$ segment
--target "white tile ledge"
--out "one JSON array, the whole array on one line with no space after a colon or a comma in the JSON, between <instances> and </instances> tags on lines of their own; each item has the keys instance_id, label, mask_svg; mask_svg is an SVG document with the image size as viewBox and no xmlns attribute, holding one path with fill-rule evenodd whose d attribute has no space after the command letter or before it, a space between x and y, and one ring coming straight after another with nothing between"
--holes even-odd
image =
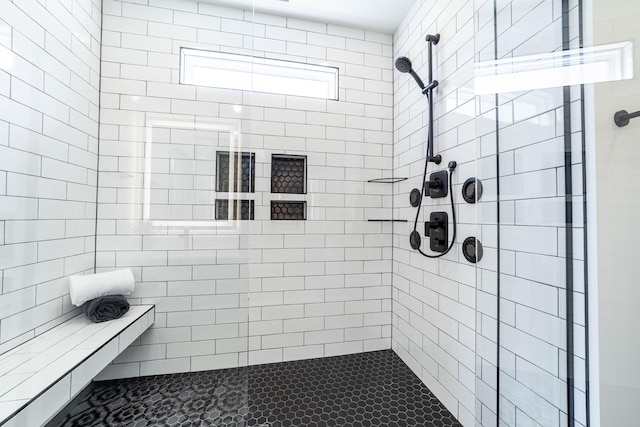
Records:
<instances>
[{"instance_id":1,"label":"white tile ledge","mask_svg":"<svg viewBox=\"0 0 640 427\"><path fill-rule=\"evenodd\" d=\"M92 323L83 314L75 317L7 352L0 356L0 426L32 426L43 425L72 399L105 367L147 329L153 324L155 317L155 305L141 305L132 307L122 318L102 323Z\"/></svg>"}]
</instances>

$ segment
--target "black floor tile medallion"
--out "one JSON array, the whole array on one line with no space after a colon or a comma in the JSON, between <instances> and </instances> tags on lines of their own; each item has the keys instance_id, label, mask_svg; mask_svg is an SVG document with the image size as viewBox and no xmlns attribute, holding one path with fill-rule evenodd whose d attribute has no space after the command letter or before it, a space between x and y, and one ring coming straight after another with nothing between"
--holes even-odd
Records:
<instances>
[{"instance_id":1,"label":"black floor tile medallion","mask_svg":"<svg viewBox=\"0 0 640 427\"><path fill-rule=\"evenodd\" d=\"M376 352L214 371L156 376L95 383L86 390L49 423L47 427L114 426L141 427L145 426L200 427L209 426L242 427L415 426L462 427L394 352L387 350Z\"/></svg>"}]
</instances>

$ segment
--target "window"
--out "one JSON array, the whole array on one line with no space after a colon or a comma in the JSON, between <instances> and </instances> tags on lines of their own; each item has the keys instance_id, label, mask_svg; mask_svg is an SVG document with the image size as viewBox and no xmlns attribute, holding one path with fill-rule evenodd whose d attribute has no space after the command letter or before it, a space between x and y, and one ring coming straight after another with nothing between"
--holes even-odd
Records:
<instances>
[{"instance_id":1,"label":"window","mask_svg":"<svg viewBox=\"0 0 640 427\"><path fill-rule=\"evenodd\" d=\"M280 94L338 100L338 69L334 67L307 64L288 61L195 49L181 48L181 59L180 84L186 84Z\"/></svg>"}]
</instances>

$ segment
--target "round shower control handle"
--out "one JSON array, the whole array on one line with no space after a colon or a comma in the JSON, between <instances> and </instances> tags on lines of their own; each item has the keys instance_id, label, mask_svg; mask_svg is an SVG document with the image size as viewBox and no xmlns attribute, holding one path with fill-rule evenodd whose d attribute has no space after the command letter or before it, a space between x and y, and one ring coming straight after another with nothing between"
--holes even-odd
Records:
<instances>
[{"instance_id":1,"label":"round shower control handle","mask_svg":"<svg viewBox=\"0 0 640 427\"><path fill-rule=\"evenodd\" d=\"M419 232L415 231L412 231L410 235L410 246L415 250L419 249L421 245L421 238Z\"/></svg>"},{"instance_id":2,"label":"round shower control handle","mask_svg":"<svg viewBox=\"0 0 640 427\"><path fill-rule=\"evenodd\" d=\"M410 196L410 205L413 207L418 207L420 204L422 200L422 194L420 190L416 188L415 188L411 191Z\"/></svg>"}]
</instances>

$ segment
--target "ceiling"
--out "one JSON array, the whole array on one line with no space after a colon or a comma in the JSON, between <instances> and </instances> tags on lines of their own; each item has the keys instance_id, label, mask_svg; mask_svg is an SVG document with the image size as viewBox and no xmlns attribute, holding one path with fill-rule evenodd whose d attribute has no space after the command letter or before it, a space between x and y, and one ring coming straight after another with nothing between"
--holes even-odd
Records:
<instances>
[{"instance_id":1,"label":"ceiling","mask_svg":"<svg viewBox=\"0 0 640 427\"><path fill-rule=\"evenodd\" d=\"M389 34L393 34L416 0L283 0L203 0L215 4L251 10L255 3L255 11L284 16L336 24Z\"/></svg>"}]
</instances>

